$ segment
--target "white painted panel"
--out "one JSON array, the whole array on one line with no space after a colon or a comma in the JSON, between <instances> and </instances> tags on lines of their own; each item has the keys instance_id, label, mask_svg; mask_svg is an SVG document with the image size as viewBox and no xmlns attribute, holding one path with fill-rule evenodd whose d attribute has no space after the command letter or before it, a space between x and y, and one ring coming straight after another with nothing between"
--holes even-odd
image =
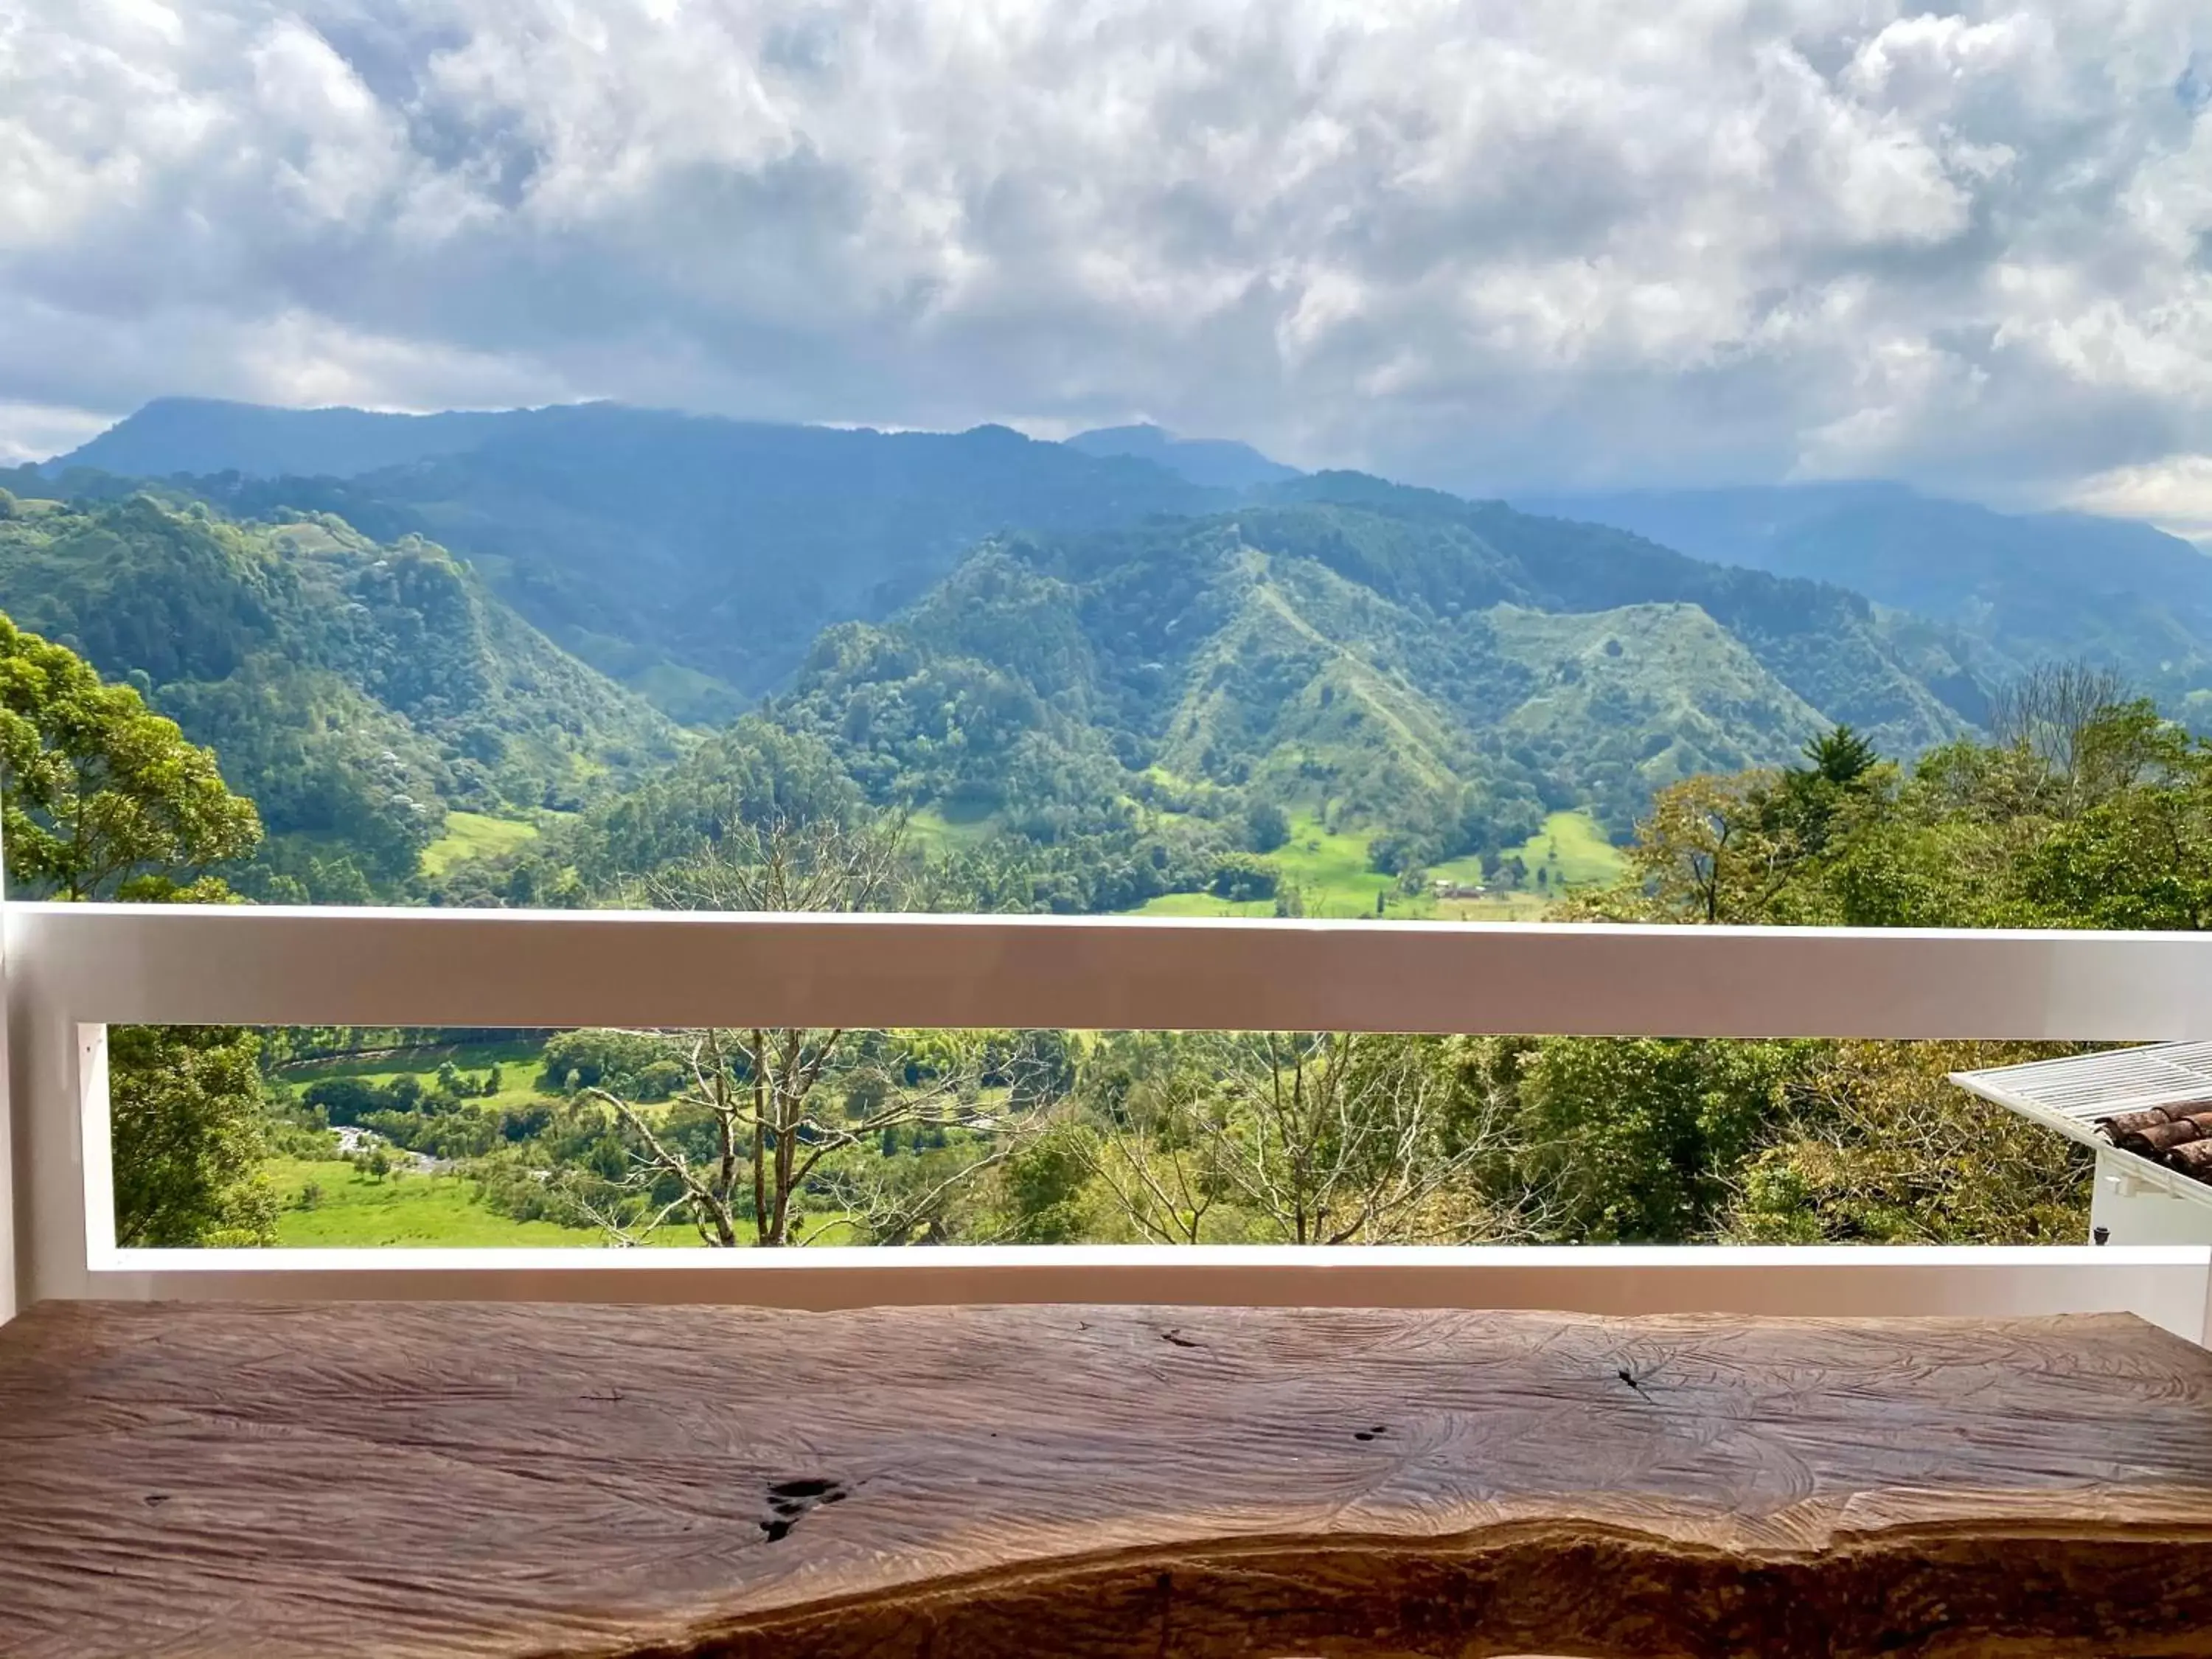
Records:
<instances>
[{"instance_id":1,"label":"white painted panel","mask_svg":"<svg viewBox=\"0 0 2212 1659\"><path fill-rule=\"evenodd\" d=\"M17 964L76 1020L191 1023L536 1025L704 1024L1351 1030L1457 1032L2142 1040L2212 1036L2212 935L1193 920L1115 917L809 916L19 904L6 919Z\"/></svg>"},{"instance_id":2,"label":"white painted panel","mask_svg":"<svg viewBox=\"0 0 2212 1659\"><path fill-rule=\"evenodd\" d=\"M2130 1310L2201 1340L2212 1287L2212 1251L1431 1250L969 1249L868 1252L115 1252L104 1181L87 1178L105 1140L100 1048L83 1029L106 1022L499 1025L759 1024L1373 1030L1670 1035L2172 1039L2212 1036L2212 939L2207 936L1184 921L1118 918L812 917L22 905L5 912L19 1285L25 1295L465 1297L738 1301L798 1306L1022 1300L1525 1306L1818 1315Z\"/></svg>"}]
</instances>

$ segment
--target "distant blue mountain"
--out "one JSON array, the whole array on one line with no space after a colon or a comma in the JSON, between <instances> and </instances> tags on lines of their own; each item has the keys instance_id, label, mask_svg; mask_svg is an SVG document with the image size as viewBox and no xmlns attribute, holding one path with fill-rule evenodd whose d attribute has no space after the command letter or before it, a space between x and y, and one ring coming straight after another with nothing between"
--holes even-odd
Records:
<instances>
[{"instance_id":1,"label":"distant blue mountain","mask_svg":"<svg viewBox=\"0 0 2212 1659\"><path fill-rule=\"evenodd\" d=\"M1244 489L1300 477L1299 470L1272 459L1250 446L1237 441L1178 438L1156 425L1141 424L1087 430L1065 441L1067 447L1097 456L1123 456L1147 460L1165 467L1193 483L1212 488Z\"/></svg>"},{"instance_id":2,"label":"distant blue mountain","mask_svg":"<svg viewBox=\"0 0 2212 1659\"><path fill-rule=\"evenodd\" d=\"M1396 486L1351 475L1301 473L1238 441L1182 440L1152 425L1103 428L1049 444L994 426L960 434L884 433L736 421L601 404L414 416L341 409L290 410L192 398L159 400L45 470L90 469L128 477L198 477L198 489L243 514L311 507L337 513L382 540L417 532L471 558L492 587L563 646L688 721L719 718L786 679L829 623L884 617L921 595L981 538L1014 529L1075 534L1131 527L1158 514L1197 516L1265 499L1359 501L1379 490L1402 507ZM2039 659L2079 658L2108 665L2212 731L2212 561L2188 543L2137 523L2069 514L2008 514L1884 483L1518 497L1522 512L1616 527L1699 559L1839 586L1950 630L1984 680L1999 680Z\"/></svg>"},{"instance_id":3,"label":"distant blue mountain","mask_svg":"<svg viewBox=\"0 0 2212 1659\"><path fill-rule=\"evenodd\" d=\"M1896 483L1873 482L1520 497L1515 503L1527 511L1613 526L1705 559L1846 586L1882 604L1952 624L1984 648L1985 667L1999 675L2039 659L2080 658L2121 670L2142 690L2178 702L2193 692L2212 705L2212 561L2191 543L2142 523L2072 514L2008 514L1970 503L1929 496Z\"/></svg>"},{"instance_id":4,"label":"distant blue mountain","mask_svg":"<svg viewBox=\"0 0 2212 1659\"><path fill-rule=\"evenodd\" d=\"M519 411L456 411L416 416L339 407L296 410L212 399L169 397L155 400L76 450L47 462L42 470L52 477L81 466L122 476L163 477L179 473L198 475L235 471L250 476L351 477L471 449L514 421Z\"/></svg>"}]
</instances>

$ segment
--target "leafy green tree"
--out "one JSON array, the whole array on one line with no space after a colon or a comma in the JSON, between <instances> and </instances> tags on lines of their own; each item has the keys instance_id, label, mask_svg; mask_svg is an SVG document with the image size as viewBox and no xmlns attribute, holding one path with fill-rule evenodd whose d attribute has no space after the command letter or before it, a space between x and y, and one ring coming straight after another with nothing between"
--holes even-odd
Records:
<instances>
[{"instance_id":1,"label":"leafy green tree","mask_svg":"<svg viewBox=\"0 0 2212 1659\"><path fill-rule=\"evenodd\" d=\"M1486 1088L1510 1104L1513 1153L1507 1167L1492 1166L1491 1180L1508 1183L1525 1206L1541 1210L1548 1236L1577 1243L1690 1243L1714 1237L1740 1166L1774 1115L1802 1051L1793 1044L1559 1037L1535 1042L1502 1039L1478 1049Z\"/></svg>"},{"instance_id":2,"label":"leafy green tree","mask_svg":"<svg viewBox=\"0 0 2212 1659\"><path fill-rule=\"evenodd\" d=\"M1782 1122L1743 1171L1723 1231L1733 1241L1766 1243L2079 1243L2093 1162L2087 1152L2019 1117L1971 1098L1948 1081L1947 1073L2048 1057L2048 1045L1851 1042L1819 1046L1807 1071L1790 1083Z\"/></svg>"},{"instance_id":3,"label":"leafy green tree","mask_svg":"<svg viewBox=\"0 0 2212 1659\"><path fill-rule=\"evenodd\" d=\"M208 869L243 858L253 849L261 830L252 804L227 789L211 754L185 741L174 723L149 712L132 685L110 685L72 652L0 618L0 804L9 880L20 890L72 899L222 901L231 896ZM275 1206L257 1171L264 1151L258 1039L232 1028L116 1027L109 1035L111 1150L118 1242L155 1248L272 1243Z\"/></svg>"},{"instance_id":4,"label":"leafy green tree","mask_svg":"<svg viewBox=\"0 0 2212 1659\"><path fill-rule=\"evenodd\" d=\"M1062 1124L1016 1146L1000 1168L997 1183L1002 1206L1009 1215L1008 1242L1025 1243L1069 1243L1085 1242L1089 1225L1083 1196L1091 1171L1078 1128Z\"/></svg>"},{"instance_id":5,"label":"leafy green tree","mask_svg":"<svg viewBox=\"0 0 2212 1659\"><path fill-rule=\"evenodd\" d=\"M136 689L107 684L75 653L0 618L0 778L7 875L19 890L76 899L166 896L217 866L247 856L260 839L255 807L226 787L211 754L186 742L174 723L148 710Z\"/></svg>"},{"instance_id":6,"label":"leafy green tree","mask_svg":"<svg viewBox=\"0 0 2212 1659\"><path fill-rule=\"evenodd\" d=\"M1824 847L1840 812L1874 786L1881 758L1870 741L1844 723L1806 742L1801 751L1808 764L1783 770L1770 812L1771 828L1788 833L1796 848L1811 854Z\"/></svg>"},{"instance_id":7,"label":"leafy green tree","mask_svg":"<svg viewBox=\"0 0 2212 1659\"><path fill-rule=\"evenodd\" d=\"M1847 724L1840 724L1808 741L1801 751L1810 764L1805 773L1837 787L1846 787L1862 780L1881 759L1874 744Z\"/></svg>"},{"instance_id":8,"label":"leafy green tree","mask_svg":"<svg viewBox=\"0 0 2212 1659\"><path fill-rule=\"evenodd\" d=\"M1287 843L1291 836L1291 823L1288 816L1280 805L1272 801L1259 800L1248 806L1245 816L1246 841L1249 850L1262 854L1277 850Z\"/></svg>"},{"instance_id":9,"label":"leafy green tree","mask_svg":"<svg viewBox=\"0 0 2212 1659\"><path fill-rule=\"evenodd\" d=\"M1243 901L1273 898L1281 880L1279 868L1270 861L1249 853L1232 852L1223 854L1217 861L1208 884L1209 891L1225 900Z\"/></svg>"},{"instance_id":10,"label":"leafy green tree","mask_svg":"<svg viewBox=\"0 0 2212 1659\"><path fill-rule=\"evenodd\" d=\"M1771 771L1755 770L1729 776L1700 775L1660 790L1627 852L1631 877L1620 889L1581 901L1574 915L1710 924L1743 924L1769 920L1769 908L1790 881L1800 851L1794 831L1777 822L1773 806L1779 780Z\"/></svg>"},{"instance_id":11,"label":"leafy green tree","mask_svg":"<svg viewBox=\"0 0 2212 1659\"><path fill-rule=\"evenodd\" d=\"M117 1241L125 1247L256 1246L274 1243L276 1203L258 1170L264 1150L258 1038L236 1028L118 1027L109 1030L110 1109Z\"/></svg>"},{"instance_id":12,"label":"leafy green tree","mask_svg":"<svg viewBox=\"0 0 2212 1659\"><path fill-rule=\"evenodd\" d=\"M1840 730L1808 745L1806 768L1689 781L1662 793L1630 855L1638 880L1583 909L1649 919L1891 926L2043 926L2199 929L2212 926L2212 750L2094 671L2063 668L2030 674L1999 701L1997 743L1950 743L1901 774ZM1543 1112L1528 1121L1534 1146L1544 1139L1572 1215L1565 1236L1664 1224L1669 1210L1734 1237L1767 1241L2030 1242L2080 1236L2086 1194L2082 1160L2059 1139L1969 1100L1946 1080L1948 1070L2039 1057L2049 1049L1855 1042L1799 1045L1750 1133L1705 1140L1694 1101L1729 1097L1711 1071L1735 1045L1693 1046L1646 1079L1611 1074L1634 1061L1637 1044L1579 1048L1580 1040L1535 1044L1525 1096ZM1586 1130L1580 1103L1615 1132L1602 1139Z\"/></svg>"},{"instance_id":13,"label":"leafy green tree","mask_svg":"<svg viewBox=\"0 0 2212 1659\"><path fill-rule=\"evenodd\" d=\"M2075 744L2081 769L2094 781L2075 791L2089 803L2060 823L2027 859L2024 883L2027 897L2051 921L2093 927L2200 931L2212 925L2212 747L2160 720L2148 702L2112 708L2084 724Z\"/></svg>"}]
</instances>

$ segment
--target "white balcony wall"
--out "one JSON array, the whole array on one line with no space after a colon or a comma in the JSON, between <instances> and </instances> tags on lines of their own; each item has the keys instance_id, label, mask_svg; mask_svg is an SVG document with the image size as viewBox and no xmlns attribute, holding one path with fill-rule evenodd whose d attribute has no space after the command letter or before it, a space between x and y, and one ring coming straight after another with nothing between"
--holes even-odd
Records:
<instances>
[{"instance_id":1,"label":"white balcony wall","mask_svg":"<svg viewBox=\"0 0 2212 1659\"><path fill-rule=\"evenodd\" d=\"M5 918L11 1230L0 1236L0 1296L492 1297L752 1302L801 1307L1018 1299L1568 1307L1608 1312L1698 1310L1771 1314L1996 1314L2129 1309L2201 1341L2212 1293L2212 1246L2051 1249L1043 1249L701 1251L145 1252L116 1249L108 1197L102 1027L111 1023L572 1026L597 1024L1290 1029L1663 1036L2169 1040L2212 1036L2212 936L1079 918L769 916L9 904Z\"/></svg>"}]
</instances>

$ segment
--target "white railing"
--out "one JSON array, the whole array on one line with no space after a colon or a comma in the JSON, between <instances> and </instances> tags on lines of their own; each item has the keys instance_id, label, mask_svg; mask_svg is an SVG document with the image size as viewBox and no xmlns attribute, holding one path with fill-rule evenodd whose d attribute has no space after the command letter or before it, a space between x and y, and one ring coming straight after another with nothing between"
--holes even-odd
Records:
<instances>
[{"instance_id":1,"label":"white railing","mask_svg":"<svg viewBox=\"0 0 2212 1659\"><path fill-rule=\"evenodd\" d=\"M145 1251L118 1249L112 1234L102 1027L110 1023L550 1027L617 1024L1328 1030L1680 1036L2164 1040L2212 1036L2212 936L924 916L762 916L10 904L4 908L9 1097L0 1206L0 1318L13 1296L482 1297L751 1302L799 1306L1023 1300L1566 1307L1618 1312L1693 1310L1831 1315L2132 1310L2201 1341L2212 1309L2212 1249L1039 1248L750 1250Z\"/></svg>"}]
</instances>

